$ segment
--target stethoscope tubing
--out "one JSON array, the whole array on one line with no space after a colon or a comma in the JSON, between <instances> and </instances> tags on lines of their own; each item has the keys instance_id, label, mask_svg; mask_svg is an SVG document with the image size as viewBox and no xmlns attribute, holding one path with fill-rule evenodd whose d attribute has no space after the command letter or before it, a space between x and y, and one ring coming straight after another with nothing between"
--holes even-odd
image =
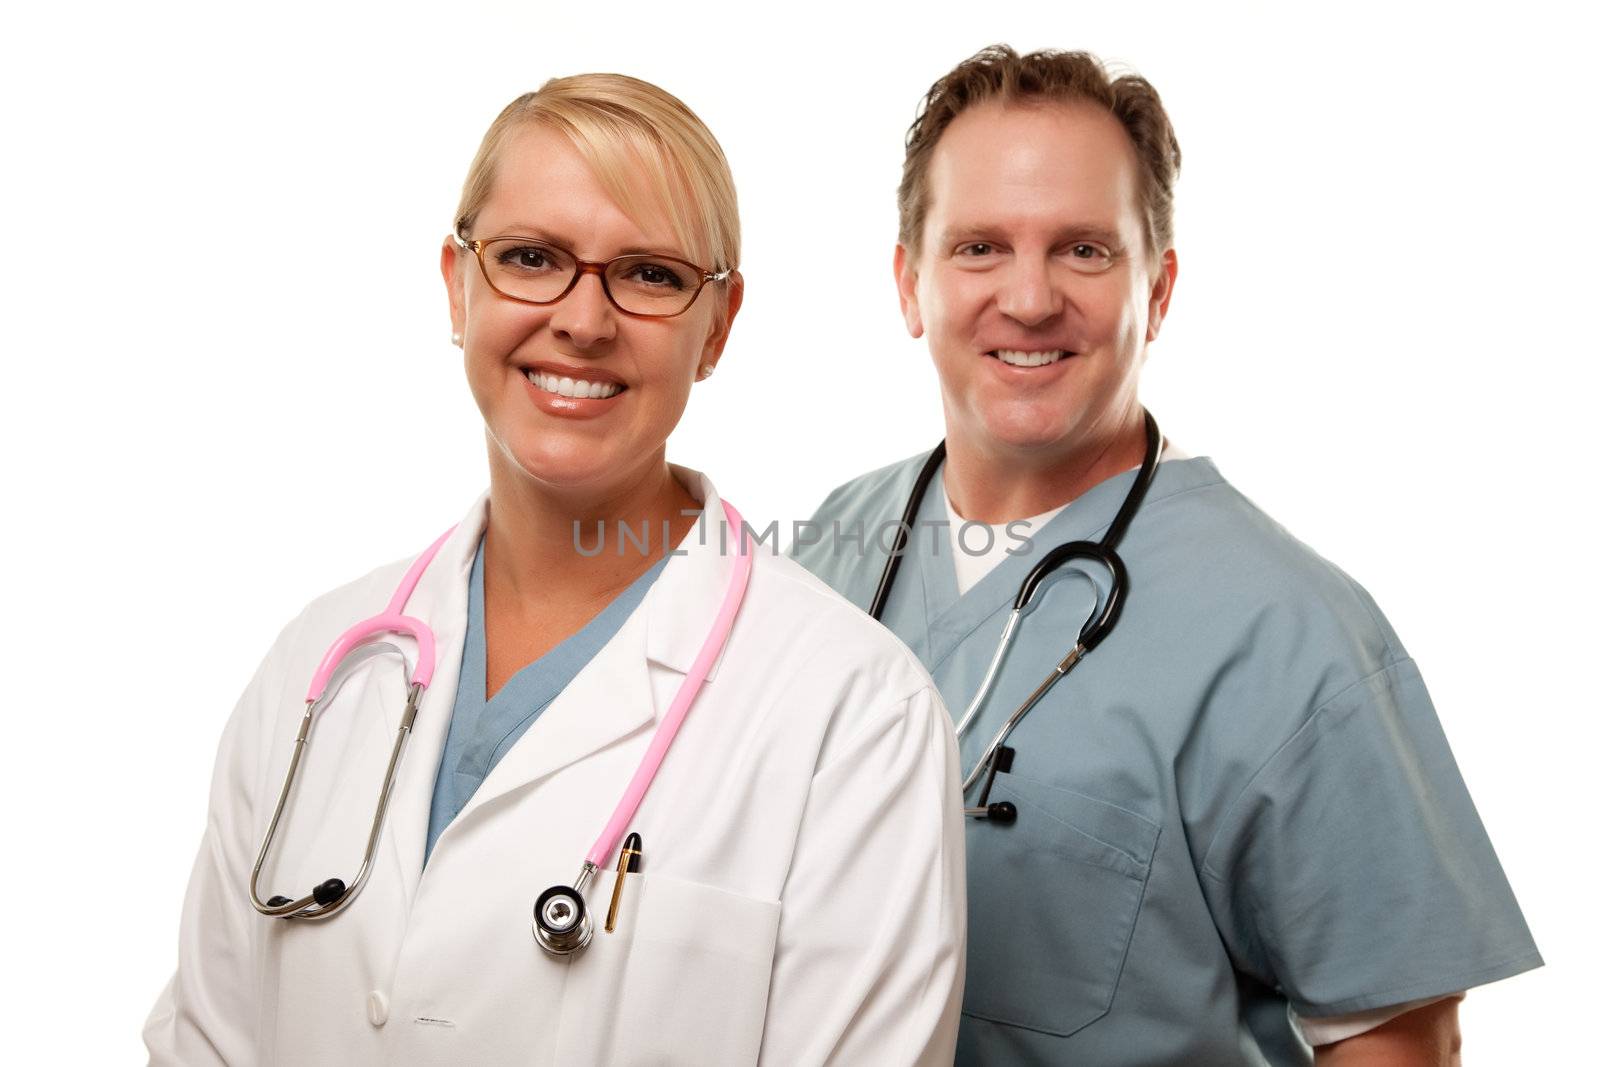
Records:
<instances>
[{"instance_id":1,"label":"stethoscope tubing","mask_svg":"<svg viewBox=\"0 0 1600 1067\"><path fill-rule=\"evenodd\" d=\"M423 573L454 530L452 526L410 565L384 611L347 629L327 650L313 675L282 788L253 866L249 887L251 903L258 912L273 918L325 919L348 906L368 880L381 837L398 770L435 663L435 636L427 624L403 612ZM276 897L263 901L259 894L259 881L290 798L315 719L336 694L352 668L372 655L400 652L393 644L370 642L379 633L397 633L412 637L417 643L416 662L407 681L407 701L390 753L358 873L348 886L337 878L329 879L298 900ZM736 532L737 550L724 596L706 638L616 806L584 860L573 886L580 896L597 869L614 852L660 768L690 708L727 641L747 589L753 563L740 512L725 500L721 501L725 517Z\"/></svg>"},{"instance_id":2,"label":"stethoscope tubing","mask_svg":"<svg viewBox=\"0 0 1600 1067\"><path fill-rule=\"evenodd\" d=\"M554 885L545 890L536 901L532 931L536 943L550 955L564 958L584 950L593 938L594 924L584 893L601 864L608 859L638 810L710 669L722 653L746 591L753 561L744 533L742 516L726 499L722 504L729 524L737 531L737 553L721 606L706 637L612 815L583 862L571 886Z\"/></svg>"},{"instance_id":3,"label":"stethoscope tubing","mask_svg":"<svg viewBox=\"0 0 1600 1067\"><path fill-rule=\"evenodd\" d=\"M427 623L403 613L422 575L454 531L454 525L438 537L407 569L384 611L345 630L327 650L314 673L306 695L306 708L297 732L284 783L253 865L249 888L251 903L257 912L270 917L324 919L347 907L363 888L371 872L401 758L409 740L421 698L432 677L435 661L435 637ZM348 884L333 877L296 900L275 897L263 902L259 890L260 876L293 788L315 717L338 688L328 692L329 683L336 678L341 667L348 668L382 651L399 651L393 645L366 643L379 633L397 633L413 637L417 643L417 661L408 681L407 700L390 754L362 859L355 878Z\"/></svg>"},{"instance_id":4,"label":"stethoscope tubing","mask_svg":"<svg viewBox=\"0 0 1600 1067\"><path fill-rule=\"evenodd\" d=\"M1154 418L1147 410L1144 414L1146 449L1133 484L1104 536L1098 542L1074 541L1054 547L1032 568L1019 587L995 651L978 687L954 730L958 743L969 731L996 681L1001 664L1014 639L1023 613L1048 576L1064 564L1074 559L1090 559L1100 564L1110 573L1110 588L1105 599L1085 623L1073 647L1008 718L988 744L970 772L963 779L961 794L968 794L994 760L1017 725L1045 694L1111 632L1119 618L1128 581L1126 568L1116 548L1147 493L1162 447L1161 434ZM928 456L914 483L869 610L870 616L880 620L917 512L935 472L945 459L945 442L941 441ZM968 809L974 815L981 809Z\"/></svg>"},{"instance_id":5,"label":"stethoscope tubing","mask_svg":"<svg viewBox=\"0 0 1600 1067\"><path fill-rule=\"evenodd\" d=\"M435 662L435 638L431 628L420 620L403 614L409 599L425 570L454 531L453 526L442 534L410 565L383 612L349 628L330 646L313 675L306 697L308 706L320 698L335 669L351 651L373 636L385 632L398 633L413 637L417 643L417 661L411 678L425 689L431 683Z\"/></svg>"},{"instance_id":6,"label":"stethoscope tubing","mask_svg":"<svg viewBox=\"0 0 1600 1067\"><path fill-rule=\"evenodd\" d=\"M956 738L958 742L966 735L985 700L997 676L1000 665L1009 648L1021 618L1022 612L1020 608L1013 608L1005 624L1001 637L980 685L955 729Z\"/></svg>"},{"instance_id":7,"label":"stethoscope tubing","mask_svg":"<svg viewBox=\"0 0 1600 1067\"><path fill-rule=\"evenodd\" d=\"M610 859L655 777L710 670L723 650L745 594L753 564L753 558L744 535L742 516L732 504L723 499L722 504L728 523L736 532L737 551L722 602L700 650L673 699L647 750L610 818L584 860L589 873Z\"/></svg>"},{"instance_id":8,"label":"stethoscope tubing","mask_svg":"<svg viewBox=\"0 0 1600 1067\"><path fill-rule=\"evenodd\" d=\"M1066 675L1082 658L1086 651L1080 643L1074 647L1010 716L977 760L972 770L963 781L961 791L963 795L969 792L1021 720L1058 680Z\"/></svg>"}]
</instances>

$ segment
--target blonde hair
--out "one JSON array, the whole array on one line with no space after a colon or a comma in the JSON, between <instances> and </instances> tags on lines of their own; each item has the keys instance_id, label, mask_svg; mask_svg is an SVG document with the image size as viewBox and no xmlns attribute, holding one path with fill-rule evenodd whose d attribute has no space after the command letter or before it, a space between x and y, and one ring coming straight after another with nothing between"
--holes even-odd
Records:
<instances>
[{"instance_id":1,"label":"blonde hair","mask_svg":"<svg viewBox=\"0 0 1600 1067\"><path fill-rule=\"evenodd\" d=\"M664 210L674 235L697 264L713 272L737 268L740 252L740 230L735 189L728 163L716 139L696 115L677 98L650 83L624 75L595 73L553 79L512 101L491 124L468 171L455 219L456 232L465 238L490 193L501 150L511 133L530 124L542 124L565 135L587 162L606 191L634 219L651 210Z\"/></svg>"}]
</instances>

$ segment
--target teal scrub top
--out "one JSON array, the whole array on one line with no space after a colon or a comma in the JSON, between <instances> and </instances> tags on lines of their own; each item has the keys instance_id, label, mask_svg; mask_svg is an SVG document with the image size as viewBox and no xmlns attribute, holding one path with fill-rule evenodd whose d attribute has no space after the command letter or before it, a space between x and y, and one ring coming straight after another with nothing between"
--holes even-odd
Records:
<instances>
[{"instance_id":1,"label":"teal scrub top","mask_svg":"<svg viewBox=\"0 0 1600 1067\"><path fill-rule=\"evenodd\" d=\"M1336 1016L1455 992L1536 967L1542 962L1454 761L1417 668L1365 590L1279 527L1224 480L1208 458L1164 461L1119 550L1131 575L1120 621L1111 635L1038 703L1010 737L1016 758L988 798L1018 805L1014 826L968 819L969 961L957 1063L1303 1065L1313 1058L1288 1016ZM1048 546L1102 536L1133 481L1130 471L1099 484L1033 533L1032 552L1007 557L963 596L957 593L943 495L929 488L883 620L921 658L957 718L978 688L1021 580ZM925 454L846 483L825 500L794 557L860 607L870 604L893 536L877 532L898 520ZM959 747L969 769L997 729L1063 656L1106 585L1102 575L1065 568L1034 598L985 707Z\"/></svg>"},{"instance_id":2,"label":"teal scrub top","mask_svg":"<svg viewBox=\"0 0 1600 1067\"><path fill-rule=\"evenodd\" d=\"M468 620L456 698L433 792L424 859L425 864L439 836L466 805L486 777L537 718L617 632L641 602L666 565L668 556L656 562L594 617L585 626L509 679L492 699L486 700L486 644L483 584L483 543L480 539L469 577Z\"/></svg>"}]
</instances>

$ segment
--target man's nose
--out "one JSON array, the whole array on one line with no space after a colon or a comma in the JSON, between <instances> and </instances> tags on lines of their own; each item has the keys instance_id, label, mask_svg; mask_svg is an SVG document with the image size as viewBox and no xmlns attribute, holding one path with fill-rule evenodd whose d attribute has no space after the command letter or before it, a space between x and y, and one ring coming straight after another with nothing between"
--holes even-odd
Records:
<instances>
[{"instance_id":1,"label":"man's nose","mask_svg":"<svg viewBox=\"0 0 1600 1067\"><path fill-rule=\"evenodd\" d=\"M596 272L586 272L560 301L555 304L550 324L555 333L579 349L584 349L613 338L616 334L617 312L605 293L600 275Z\"/></svg>"},{"instance_id":2,"label":"man's nose","mask_svg":"<svg viewBox=\"0 0 1600 1067\"><path fill-rule=\"evenodd\" d=\"M1048 263L1042 260L1024 260L1020 258L1010 266L1002 280L997 302L999 310L1008 317L1026 326L1038 326L1061 313L1066 299L1052 277Z\"/></svg>"}]
</instances>

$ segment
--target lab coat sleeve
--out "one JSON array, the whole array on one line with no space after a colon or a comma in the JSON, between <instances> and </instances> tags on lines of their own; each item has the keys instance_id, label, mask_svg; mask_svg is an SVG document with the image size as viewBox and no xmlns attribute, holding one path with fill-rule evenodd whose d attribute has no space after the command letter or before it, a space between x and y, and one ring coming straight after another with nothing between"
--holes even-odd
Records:
<instances>
[{"instance_id":1,"label":"lab coat sleeve","mask_svg":"<svg viewBox=\"0 0 1600 1067\"><path fill-rule=\"evenodd\" d=\"M285 630L244 692L224 731L213 772L206 826L182 906L177 969L152 1010L143 1033L151 1067L223 1065L249 1067L256 1062L258 999L252 941L261 920L248 901L248 879L262 827L256 824L252 794L282 688L282 663L291 630Z\"/></svg>"},{"instance_id":2,"label":"lab coat sleeve","mask_svg":"<svg viewBox=\"0 0 1600 1067\"><path fill-rule=\"evenodd\" d=\"M785 890L760 1063L780 1067L821 1064L928 1065L952 1063L964 976L965 912L964 834L957 781L957 758L949 716L930 683L864 721L820 766L812 781Z\"/></svg>"}]
</instances>

